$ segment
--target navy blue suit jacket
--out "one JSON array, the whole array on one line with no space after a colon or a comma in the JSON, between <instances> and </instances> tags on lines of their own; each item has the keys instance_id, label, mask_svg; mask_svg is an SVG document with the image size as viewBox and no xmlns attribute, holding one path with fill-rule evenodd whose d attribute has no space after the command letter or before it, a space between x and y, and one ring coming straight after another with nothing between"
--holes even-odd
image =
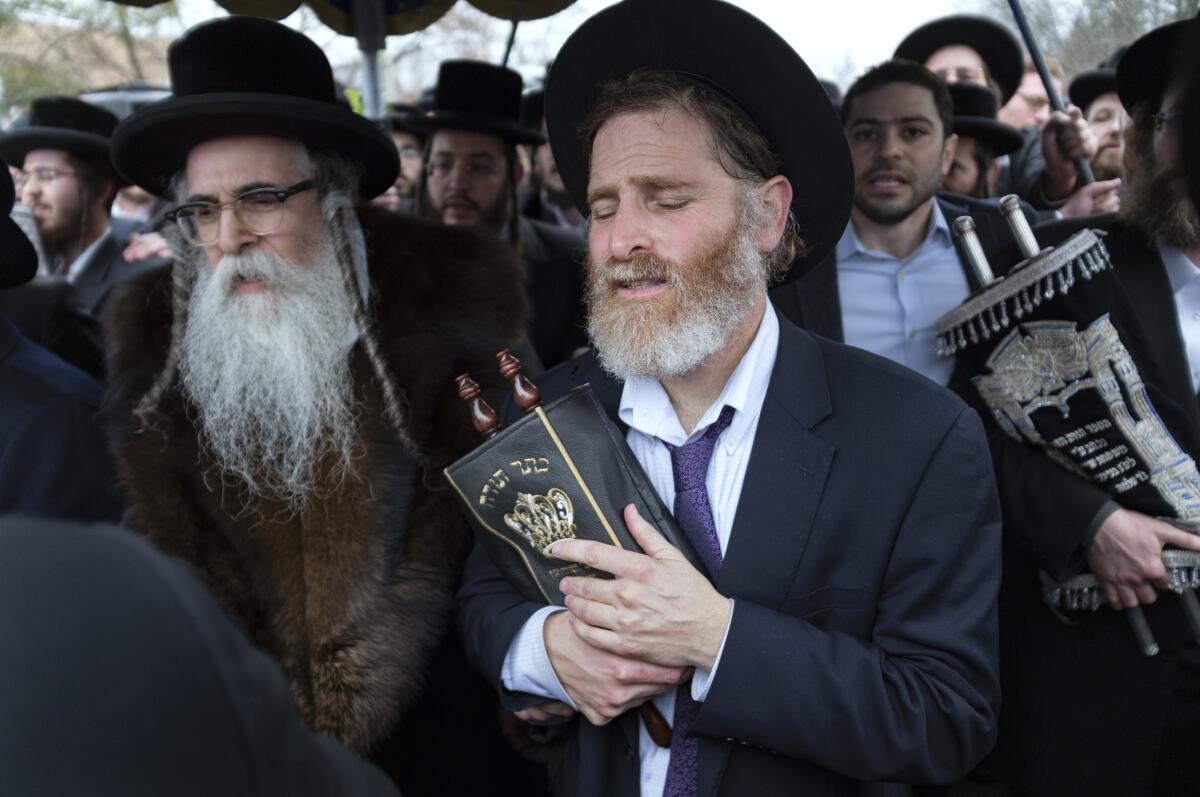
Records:
<instances>
[{"instance_id":1,"label":"navy blue suit jacket","mask_svg":"<svg viewBox=\"0 0 1200 797\"><path fill-rule=\"evenodd\" d=\"M781 318L779 347L717 589L737 600L723 656L693 728L700 750L699 795L902 794L908 789L868 781L949 782L970 769L994 743L998 702L996 597L999 581L1000 513L984 432L978 417L954 395L913 372L868 353L807 333ZM477 544L468 562L459 596L459 621L466 648L513 711L545 700L506 691L499 680L502 663L515 634L538 607L513 592ZM631 713L602 728L577 719L559 792L584 795L638 794L637 718ZM615 419L622 388L589 354L554 369L538 382L546 400L586 382Z\"/></svg>"},{"instance_id":2,"label":"navy blue suit jacket","mask_svg":"<svg viewBox=\"0 0 1200 797\"><path fill-rule=\"evenodd\" d=\"M101 399L101 389L96 380L21 336L7 319L0 316L0 515L15 514L87 521L120 521L123 509L114 463L96 415Z\"/></svg>"}]
</instances>

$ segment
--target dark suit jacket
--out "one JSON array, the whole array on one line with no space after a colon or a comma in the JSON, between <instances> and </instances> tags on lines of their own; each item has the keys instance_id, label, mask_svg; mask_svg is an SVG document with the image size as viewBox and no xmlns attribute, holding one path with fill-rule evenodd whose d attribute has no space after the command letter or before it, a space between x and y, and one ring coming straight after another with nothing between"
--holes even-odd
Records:
<instances>
[{"instance_id":1,"label":"dark suit jacket","mask_svg":"<svg viewBox=\"0 0 1200 797\"><path fill-rule=\"evenodd\" d=\"M10 323L0 317L0 514L19 514L86 521L119 521L123 512L122 499L118 491L116 469L96 415L101 398L101 387L90 377L22 337Z\"/></svg>"},{"instance_id":2,"label":"dark suit jacket","mask_svg":"<svg viewBox=\"0 0 1200 797\"><path fill-rule=\"evenodd\" d=\"M0 793L8 795L173 795L177 797L265 794L394 797L399 793L382 773L333 741L305 728L294 707L294 698L278 665L243 634L187 565L164 554L147 541L117 528L4 518L0 526L0 636L9 641L0 653Z\"/></svg>"},{"instance_id":3,"label":"dark suit jacket","mask_svg":"<svg viewBox=\"0 0 1200 797\"><path fill-rule=\"evenodd\" d=\"M104 356L103 335L99 322L82 308L71 284L61 277L39 277L30 282L0 292L0 316L6 317L25 337L101 382L104 382Z\"/></svg>"},{"instance_id":4,"label":"dark suit jacket","mask_svg":"<svg viewBox=\"0 0 1200 797\"><path fill-rule=\"evenodd\" d=\"M835 250L813 269L801 277L772 291L771 299L781 314L800 327L836 341L844 340L843 324L838 286L837 256ZM938 194L935 200L952 229L955 218L967 214L975 221L978 237L990 261L1002 253L1007 253L1012 236L996 200L979 200L955 194ZM979 288L971 271L963 264L963 269L972 290ZM1037 221L1036 211L1025 206L1025 215L1032 225ZM964 258L960 250L960 266ZM959 241L955 235L956 248Z\"/></svg>"},{"instance_id":5,"label":"dark suit jacket","mask_svg":"<svg viewBox=\"0 0 1200 797\"><path fill-rule=\"evenodd\" d=\"M79 303L92 316L103 321L103 310L108 300L119 286L148 271L166 266L166 261L158 259L149 259L135 264L127 263L122 254L123 248L116 235L109 233L83 269L72 283Z\"/></svg>"},{"instance_id":6,"label":"dark suit jacket","mask_svg":"<svg viewBox=\"0 0 1200 797\"><path fill-rule=\"evenodd\" d=\"M722 659L693 728L700 741L699 795L904 794L908 788L861 781L948 782L969 769L992 746L998 702L995 600L998 585L999 513L980 421L957 397L909 371L870 354L811 335L781 319L779 347L717 588L737 600ZM508 692L500 685L501 666L514 636L537 607L512 591L478 544L468 562L459 596L459 620L466 647L512 711L544 700ZM604 728L577 719L560 791L566 795L630 795L638 793L637 719L631 712ZM547 374L539 384L548 399L587 382L614 419L623 386L603 372L591 352Z\"/></svg>"},{"instance_id":7,"label":"dark suit jacket","mask_svg":"<svg viewBox=\"0 0 1200 797\"><path fill-rule=\"evenodd\" d=\"M1196 646L1175 596L1165 593L1144 611L1163 653L1153 659L1142 656L1122 614L1109 610L1069 612L1069 622L1060 621L1043 602L1037 573L1040 568L1061 579L1085 569L1089 528L1110 494L1057 465L1035 448L1018 443L988 424L1005 522L1004 569L1000 605L1004 697L999 750L1004 779L1016 793L1030 795L1090 794L1105 795L1148 795L1161 752L1176 666L1175 652ZM1035 229L1041 245L1056 245L1084 227L1107 230L1105 241L1141 335L1124 335L1124 341L1145 379L1155 378L1179 407L1181 423L1169 429L1176 440L1193 459L1200 459L1200 414L1179 329L1172 290L1156 247L1134 228L1112 215L1069 220ZM1116 311L1113 320L1120 325L1126 319Z\"/></svg>"},{"instance_id":8,"label":"dark suit jacket","mask_svg":"<svg viewBox=\"0 0 1200 797\"><path fill-rule=\"evenodd\" d=\"M521 257L526 269L526 292L530 303L528 324L529 338L542 363L548 368L567 360L574 349L587 345L582 299L584 271L583 260L584 243L579 235L571 231L522 216L520 222Z\"/></svg>"}]
</instances>

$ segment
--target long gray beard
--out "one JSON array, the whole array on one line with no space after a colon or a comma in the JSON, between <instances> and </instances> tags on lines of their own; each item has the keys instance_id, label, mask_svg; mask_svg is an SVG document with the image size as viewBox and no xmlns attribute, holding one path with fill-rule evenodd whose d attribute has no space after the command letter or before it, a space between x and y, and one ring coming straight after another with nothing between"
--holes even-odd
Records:
<instances>
[{"instance_id":1,"label":"long gray beard","mask_svg":"<svg viewBox=\"0 0 1200 797\"><path fill-rule=\"evenodd\" d=\"M222 471L240 478L251 493L283 500L294 513L302 510L309 499L318 495L323 462L331 466L331 490L351 471L357 418L349 356L352 307L329 237L324 235L319 250L302 266L291 265L277 255L259 250L222 259L214 271L201 262L190 302L181 352L180 376L183 389L198 410L198 429ZM243 294L234 289L237 278L266 280L266 291Z\"/></svg>"},{"instance_id":2,"label":"long gray beard","mask_svg":"<svg viewBox=\"0 0 1200 797\"><path fill-rule=\"evenodd\" d=\"M737 230L725 246L702 254L716 270L704 269L699 274L692 263L687 276L681 269L656 258L636 257L630 261L589 267L588 287L588 332L602 368L620 379L644 378L653 379L680 375L693 370L725 345L733 331L746 319L766 285L764 256L758 251L757 235L764 210L744 196ZM671 308L619 301L611 292L609 280L634 280L640 277L665 278L677 300Z\"/></svg>"}]
</instances>

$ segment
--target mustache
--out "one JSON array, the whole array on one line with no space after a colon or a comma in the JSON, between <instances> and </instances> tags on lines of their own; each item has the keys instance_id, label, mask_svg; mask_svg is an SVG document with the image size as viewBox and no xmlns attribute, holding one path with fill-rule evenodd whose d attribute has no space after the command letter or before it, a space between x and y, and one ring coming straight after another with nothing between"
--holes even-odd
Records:
<instances>
[{"instance_id":1,"label":"mustache","mask_svg":"<svg viewBox=\"0 0 1200 797\"><path fill-rule=\"evenodd\" d=\"M282 257L268 252L254 251L241 255L225 255L217 264L205 281L212 281L222 294L227 295L233 292L239 282L262 281L273 289L288 289L297 287L303 283L302 270L286 262Z\"/></svg>"},{"instance_id":2,"label":"mustache","mask_svg":"<svg viewBox=\"0 0 1200 797\"><path fill-rule=\"evenodd\" d=\"M611 257L598 267L592 262L592 270L596 277L611 285L615 283L626 283L640 281L660 281L673 284L678 280L679 268L667 259L647 253L639 253L622 261Z\"/></svg>"},{"instance_id":3,"label":"mustache","mask_svg":"<svg viewBox=\"0 0 1200 797\"><path fill-rule=\"evenodd\" d=\"M466 194L453 193L445 196L443 200L443 206L447 205L453 202L467 205L474 210L479 211L480 207L478 203L473 200Z\"/></svg>"}]
</instances>

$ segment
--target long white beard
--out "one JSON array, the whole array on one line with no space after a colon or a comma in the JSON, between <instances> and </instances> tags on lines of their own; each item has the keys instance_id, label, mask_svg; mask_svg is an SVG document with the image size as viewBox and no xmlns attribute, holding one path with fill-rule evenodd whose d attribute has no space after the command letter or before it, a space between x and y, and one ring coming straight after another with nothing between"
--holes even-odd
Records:
<instances>
[{"instance_id":1,"label":"long white beard","mask_svg":"<svg viewBox=\"0 0 1200 797\"><path fill-rule=\"evenodd\" d=\"M329 456L335 478L350 474L357 419L347 338L354 312L329 239L323 235L321 247L302 265L292 265L277 255L259 250L223 258L214 271L201 262L189 306L181 352L180 375L182 386L199 413L198 428L222 471L239 477L252 493L282 499L292 511L300 511L317 489L321 463ZM239 293L234 286L238 279L264 279L267 289L254 293Z\"/></svg>"},{"instance_id":2,"label":"long white beard","mask_svg":"<svg viewBox=\"0 0 1200 797\"><path fill-rule=\"evenodd\" d=\"M723 246L699 255L707 269L694 262L682 268L653 257L636 257L630 261L589 267L588 290L588 332L602 368L620 379L643 378L656 379L683 374L693 370L725 345L733 331L743 322L754 307L766 284L764 256L758 251L757 232L762 209L743 207L733 241L726 240ZM610 280L634 281L640 278L665 279L676 300L667 308L656 302L623 302L610 289Z\"/></svg>"}]
</instances>

